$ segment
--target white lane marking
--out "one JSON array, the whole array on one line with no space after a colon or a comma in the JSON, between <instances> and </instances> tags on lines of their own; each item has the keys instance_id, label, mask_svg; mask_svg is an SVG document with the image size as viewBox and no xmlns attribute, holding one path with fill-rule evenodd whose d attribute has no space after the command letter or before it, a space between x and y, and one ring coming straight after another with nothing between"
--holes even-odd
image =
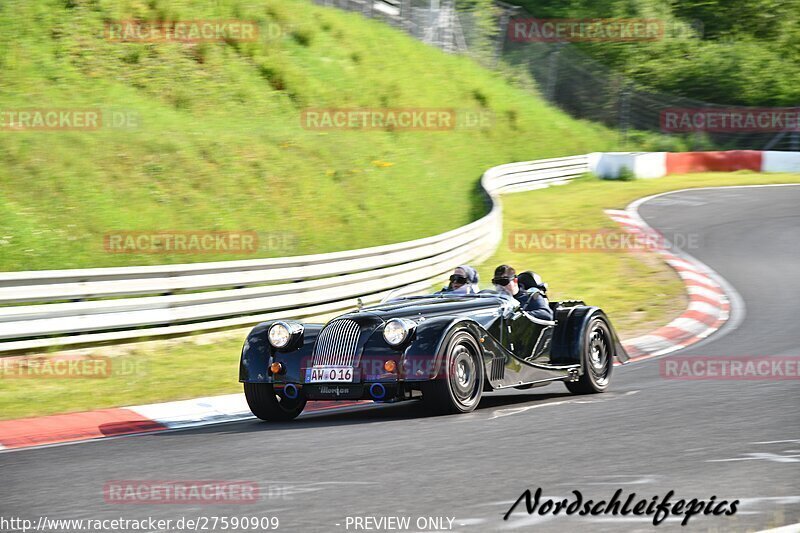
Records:
<instances>
[{"instance_id":1,"label":"white lane marking","mask_svg":"<svg viewBox=\"0 0 800 533\"><path fill-rule=\"evenodd\" d=\"M504 501L498 501L482 503L478 503L473 505L475 507L502 506L508 507L515 503L516 500L506 500Z\"/></svg>"},{"instance_id":2,"label":"white lane marking","mask_svg":"<svg viewBox=\"0 0 800 533\"><path fill-rule=\"evenodd\" d=\"M746 309L744 300L735 288L719 274L702 262L683 250L673 248L673 256L688 262L699 268L718 283L729 301L730 311L725 317L725 323L717 328L711 328L703 340L691 344L693 349L699 348L709 342L715 341L730 332L738 328L746 316ZM628 205L626 210L633 212L638 219L646 222L639 212L639 208L646 202L669 195L701 190L714 190L739 188L783 186L796 186L800 184L768 184L764 185L691 188L666 192L641 198ZM685 347L680 345L673 348L649 354L653 357L667 354ZM712 338L711 333L717 333Z\"/></svg>"},{"instance_id":3,"label":"white lane marking","mask_svg":"<svg viewBox=\"0 0 800 533\"><path fill-rule=\"evenodd\" d=\"M762 530L757 533L800 533L800 523L792 524L780 527L767 530Z\"/></svg>"},{"instance_id":4,"label":"white lane marking","mask_svg":"<svg viewBox=\"0 0 800 533\"><path fill-rule=\"evenodd\" d=\"M759 460L781 463L789 463L800 462L800 454L792 455L780 455L771 453L758 452L754 453L748 453L744 454L746 457L707 460L706 462L731 462L736 461Z\"/></svg>"},{"instance_id":5,"label":"white lane marking","mask_svg":"<svg viewBox=\"0 0 800 533\"><path fill-rule=\"evenodd\" d=\"M768 444L789 443L796 443L800 444L800 439L791 439L787 440L783 440L767 441L752 442L751 444Z\"/></svg>"},{"instance_id":6,"label":"white lane marking","mask_svg":"<svg viewBox=\"0 0 800 533\"><path fill-rule=\"evenodd\" d=\"M484 523L488 520L484 518L466 518L464 519L456 519L455 521L458 525L462 527L466 526L477 525Z\"/></svg>"},{"instance_id":7,"label":"white lane marking","mask_svg":"<svg viewBox=\"0 0 800 533\"><path fill-rule=\"evenodd\" d=\"M653 202L657 205L661 205L665 206L674 205L698 206L707 205L709 202L698 199L693 199L690 197L686 198L676 199L663 199Z\"/></svg>"},{"instance_id":8,"label":"white lane marking","mask_svg":"<svg viewBox=\"0 0 800 533\"><path fill-rule=\"evenodd\" d=\"M295 481L280 481L269 480L265 481L261 481L260 483L265 484L275 484L298 485L370 485L379 484L379 482L353 481L338 481L316 482L311 482L299 483Z\"/></svg>"},{"instance_id":9,"label":"white lane marking","mask_svg":"<svg viewBox=\"0 0 800 533\"><path fill-rule=\"evenodd\" d=\"M800 503L800 496L794 495L790 496L761 497L749 498L739 498L742 507L746 507L755 504L763 502L773 505L791 505Z\"/></svg>"},{"instance_id":10,"label":"white lane marking","mask_svg":"<svg viewBox=\"0 0 800 533\"><path fill-rule=\"evenodd\" d=\"M653 523L653 517L642 517L631 515L630 516L590 517L583 518L583 520L598 523L641 522L647 522L651 524ZM683 520L682 516L675 517L671 515L658 524L671 523L679 523Z\"/></svg>"},{"instance_id":11,"label":"white lane marking","mask_svg":"<svg viewBox=\"0 0 800 533\"><path fill-rule=\"evenodd\" d=\"M524 406L511 408L493 410L493 416L487 420L491 420L526 412L533 409L544 407L568 404L579 404L602 403L641 392L638 390L633 391L629 391L623 394L610 396L611 395L597 397L596 399L581 399L577 398L547 403Z\"/></svg>"},{"instance_id":12,"label":"white lane marking","mask_svg":"<svg viewBox=\"0 0 800 533\"><path fill-rule=\"evenodd\" d=\"M699 326L698 322L691 323L681 317L665 326L688 330L689 339L678 341L650 333L623 342L623 346L631 346L646 354L635 359L639 361L672 353L690 345L700 346L713 333L724 329L737 327L744 315L744 305L740 296L724 279L703 263L679 249L675 248L674 253L667 248L658 250L664 262L672 267L684 282L684 287L689 295L700 294L716 301L714 305L703 302L691 301L684 313L695 311L716 318L718 324ZM655 232L637 210L641 204L654 198L679 191L672 191L642 198L629 204L624 212L616 210L605 210L614 221L621 222L626 218L631 219L623 223L625 227L630 227L630 221ZM701 285L688 285L686 280L693 280ZM727 311L725 306L735 310L735 315Z\"/></svg>"},{"instance_id":13,"label":"white lane marking","mask_svg":"<svg viewBox=\"0 0 800 533\"><path fill-rule=\"evenodd\" d=\"M259 486L261 493L267 498L282 498L287 496L291 496L330 490L338 485L377 485L379 482L314 482L302 483L290 482L260 481Z\"/></svg>"},{"instance_id":14,"label":"white lane marking","mask_svg":"<svg viewBox=\"0 0 800 533\"><path fill-rule=\"evenodd\" d=\"M522 518L510 519L507 524L501 528L505 530L509 530L538 525L554 520L557 516L549 515L542 516L536 515L527 515Z\"/></svg>"},{"instance_id":15,"label":"white lane marking","mask_svg":"<svg viewBox=\"0 0 800 533\"><path fill-rule=\"evenodd\" d=\"M592 482L584 482L583 485L637 485L653 483L657 481L657 477L640 477L634 479L630 481L614 481ZM625 478L636 477L631 475L618 475L614 476L603 476L606 478Z\"/></svg>"}]
</instances>

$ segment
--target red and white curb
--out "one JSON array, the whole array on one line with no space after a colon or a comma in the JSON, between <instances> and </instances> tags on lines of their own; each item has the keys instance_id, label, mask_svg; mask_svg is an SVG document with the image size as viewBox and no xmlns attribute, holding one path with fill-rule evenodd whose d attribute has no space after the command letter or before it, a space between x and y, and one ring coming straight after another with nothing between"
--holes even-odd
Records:
<instances>
[{"instance_id":1,"label":"red and white curb","mask_svg":"<svg viewBox=\"0 0 800 533\"><path fill-rule=\"evenodd\" d=\"M668 250L660 234L646 223L638 213L638 206L653 197L646 197L631 204L624 210L605 210L607 215L622 226L623 230L641 238L641 242L654 243L660 245L652 251L659 254L669 266L673 268L681 278L689 297L689 304L686 310L676 319L648 334L624 341L623 345L633 361L641 360L667 354L695 343L707 337L716 331L729 319L731 306L729 298L721 284L717 281L721 277L701 262L684 254L678 255Z\"/></svg>"},{"instance_id":2,"label":"red and white curb","mask_svg":"<svg viewBox=\"0 0 800 533\"><path fill-rule=\"evenodd\" d=\"M701 172L730 172L742 170L750 170L754 172L800 172L800 153L795 152L746 150L732 150L728 151L684 152L673 153L663 152L609 152L588 154L589 167L592 172L604 178L618 178L623 168L627 168L638 178L656 178L668 175Z\"/></svg>"},{"instance_id":3,"label":"red and white curb","mask_svg":"<svg viewBox=\"0 0 800 533\"><path fill-rule=\"evenodd\" d=\"M254 419L242 393L187 400L84 412L4 421L0 421L0 451L89 440L101 438L204 426L224 422ZM370 403L363 401L337 402L329 401L308 402L304 414L335 409L340 409Z\"/></svg>"}]
</instances>

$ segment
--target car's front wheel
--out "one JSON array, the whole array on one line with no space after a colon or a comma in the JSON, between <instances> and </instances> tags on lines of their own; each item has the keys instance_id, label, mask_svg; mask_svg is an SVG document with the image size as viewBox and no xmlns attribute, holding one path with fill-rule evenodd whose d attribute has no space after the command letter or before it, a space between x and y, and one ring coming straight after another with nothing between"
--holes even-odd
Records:
<instances>
[{"instance_id":1,"label":"car's front wheel","mask_svg":"<svg viewBox=\"0 0 800 533\"><path fill-rule=\"evenodd\" d=\"M591 320L584 335L584 340L582 348L582 357L583 373L577 382L564 382L570 392L579 394L603 393L609 386L613 367L614 347L608 324L603 318L597 317Z\"/></svg>"},{"instance_id":2,"label":"car's front wheel","mask_svg":"<svg viewBox=\"0 0 800 533\"><path fill-rule=\"evenodd\" d=\"M296 398L291 399L277 393L272 383L244 383L244 391L246 400L251 411L255 416L263 420L270 421L287 421L292 420L298 416L303 410L307 401L300 393Z\"/></svg>"},{"instance_id":3,"label":"car's front wheel","mask_svg":"<svg viewBox=\"0 0 800 533\"><path fill-rule=\"evenodd\" d=\"M459 331L450 338L444 356L444 373L437 378L423 385L423 400L432 411L441 414L451 414L472 412L480 402L484 385L484 373L480 347L473 335L466 331Z\"/></svg>"}]
</instances>

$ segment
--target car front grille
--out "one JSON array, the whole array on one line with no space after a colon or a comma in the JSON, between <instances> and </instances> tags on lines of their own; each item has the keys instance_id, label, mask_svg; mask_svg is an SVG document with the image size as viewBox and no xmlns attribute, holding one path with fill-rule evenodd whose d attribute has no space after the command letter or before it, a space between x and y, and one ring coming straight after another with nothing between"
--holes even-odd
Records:
<instances>
[{"instance_id":1,"label":"car front grille","mask_svg":"<svg viewBox=\"0 0 800 533\"><path fill-rule=\"evenodd\" d=\"M353 366L361 327L354 321L347 319L333 320L323 329L318 338L314 353L313 366Z\"/></svg>"}]
</instances>

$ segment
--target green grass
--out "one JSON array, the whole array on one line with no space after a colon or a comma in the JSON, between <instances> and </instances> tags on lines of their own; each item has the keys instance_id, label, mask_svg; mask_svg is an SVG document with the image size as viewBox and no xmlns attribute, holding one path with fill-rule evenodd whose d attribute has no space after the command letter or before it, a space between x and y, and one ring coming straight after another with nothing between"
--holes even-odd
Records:
<instances>
[{"instance_id":1,"label":"green grass","mask_svg":"<svg viewBox=\"0 0 800 533\"><path fill-rule=\"evenodd\" d=\"M0 112L28 108L94 108L132 113L141 122L136 127L90 131L0 132L0 271L174 263L318 253L408 240L442 232L475 220L485 209L476 184L482 170L500 163L608 149L617 141L613 132L590 123L575 120L467 58L445 54L379 22L300 0L93 0L4 0L0 5ZM491 113L491 126L438 132L406 131L313 131L301 128L300 115L304 109L336 107L418 108L443 107ZM132 230L256 231L289 237L290 245L261 250L258 255L210 254L109 254L103 248L104 234ZM197 44L110 42L103 37L104 22L132 18L147 20L245 19L258 21L262 33L259 42Z\"/></svg>"},{"instance_id":2,"label":"green grass","mask_svg":"<svg viewBox=\"0 0 800 533\"><path fill-rule=\"evenodd\" d=\"M211 344L198 345L190 341L179 343L172 341L134 345L132 353L115 357L112 367L123 371L105 379L0 379L0 419L5 419L190 398L201 396L239 392L242 388L237 382L239 353L244 336L242 332L242 338L224 338ZM510 252L505 240L493 258L478 267L486 288L494 266L505 261L520 269L536 269L549 281L553 299L581 298L606 310L624 339L665 323L685 308L683 287L675 273L655 258L616 253L560 254L533 255ZM698 174L628 182L614 182L584 179L558 187L504 196L504 236L514 229L591 229L616 227L602 212L607 208L622 208L635 199L665 191L704 186L800 182L800 174L772 174L735 173L731 174ZM97 348L94 353L104 355L104 349Z\"/></svg>"},{"instance_id":3,"label":"green grass","mask_svg":"<svg viewBox=\"0 0 800 533\"><path fill-rule=\"evenodd\" d=\"M0 377L0 420L67 412L76 412L118 406L143 404L174 399L186 399L207 395L223 394L241 391L241 385L237 383L239 355L243 339L229 339L210 346L199 346L189 342L136 348L131 353L114 357L110 361L110 373L105 377L36 378L16 377ZM94 354L104 358L103 349L97 349Z\"/></svg>"}]
</instances>

